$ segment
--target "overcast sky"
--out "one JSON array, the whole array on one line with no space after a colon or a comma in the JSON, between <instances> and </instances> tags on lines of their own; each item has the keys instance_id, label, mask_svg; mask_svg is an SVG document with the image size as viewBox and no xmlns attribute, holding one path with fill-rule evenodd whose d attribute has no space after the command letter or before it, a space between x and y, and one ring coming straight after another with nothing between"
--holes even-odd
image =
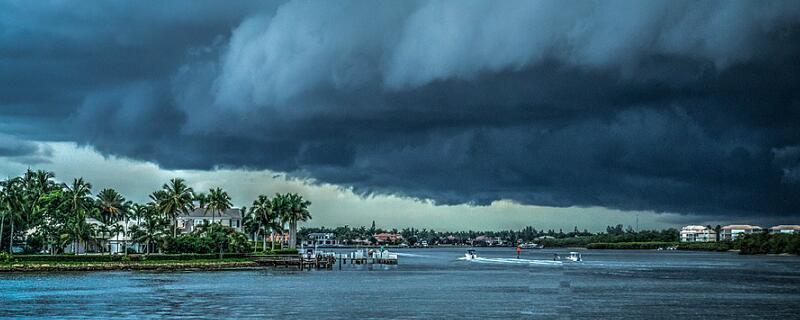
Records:
<instances>
[{"instance_id":1,"label":"overcast sky","mask_svg":"<svg viewBox=\"0 0 800 320\"><path fill-rule=\"evenodd\" d=\"M0 3L0 175L17 175L27 168L53 170L62 181L83 175L98 187L114 187L138 202L171 177L185 177L197 190L219 185L229 191L237 205L247 205L258 193L299 192L312 201L313 225L365 225L434 227L440 229L520 228L525 225L570 229L575 226L597 230L618 223L658 228L686 223L800 223L800 1L293 1L287 2L160 1L158 5L145 2L99 1L4 1Z\"/></svg>"}]
</instances>

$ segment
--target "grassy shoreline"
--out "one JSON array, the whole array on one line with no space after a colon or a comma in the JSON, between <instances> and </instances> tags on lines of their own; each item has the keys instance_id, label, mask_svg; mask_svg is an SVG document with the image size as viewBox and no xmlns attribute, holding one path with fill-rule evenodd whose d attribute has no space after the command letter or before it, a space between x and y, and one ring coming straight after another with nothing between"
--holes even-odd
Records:
<instances>
[{"instance_id":1,"label":"grassy shoreline","mask_svg":"<svg viewBox=\"0 0 800 320\"><path fill-rule=\"evenodd\" d=\"M7 263L0 263L0 273L11 272L38 272L61 271L109 271L132 270L216 270L230 269L249 268L257 267L258 264L246 258L225 258L223 259L179 260L126 261L105 261L85 262L63 261L30 261Z\"/></svg>"}]
</instances>

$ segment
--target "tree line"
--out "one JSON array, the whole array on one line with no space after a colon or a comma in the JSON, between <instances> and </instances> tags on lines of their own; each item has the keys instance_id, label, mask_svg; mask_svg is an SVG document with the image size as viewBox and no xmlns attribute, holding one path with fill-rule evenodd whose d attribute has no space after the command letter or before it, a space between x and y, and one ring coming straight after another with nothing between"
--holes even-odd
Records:
<instances>
[{"instance_id":1,"label":"tree line","mask_svg":"<svg viewBox=\"0 0 800 320\"><path fill-rule=\"evenodd\" d=\"M302 228L300 234L304 237L311 233L334 233L337 240L344 244L365 240L375 243L374 235L381 233L392 233L401 235L406 243L413 245L417 242L425 241L430 244L469 244L474 239L480 236L499 238L508 243L527 242L535 242L549 246L575 246L601 242L611 243L622 242L673 242L679 240L679 231L673 228L661 230L643 230L637 231L630 227L624 228L621 224L607 227L605 232L591 233L587 229L579 230L576 225L571 231L565 232L561 229L557 230L551 229L546 230L528 226L518 230L482 231L471 230L463 231L437 231L433 229L418 228L388 229L376 228L374 221L371 227L362 226L358 227L342 226L333 228L323 227Z\"/></svg>"},{"instance_id":2,"label":"tree line","mask_svg":"<svg viewBox=\"0 0 800 320\"><path fill-rule=\"evenodd\" d=\"M54 254L63 252L64 248L71 248L74 253L83 245L93 243L104 246L114 235L122 235L145 248L145 254L156 250L180 253L239 252L250 249L254 244L249 241L261 238L266 242L268 235L284 232L284 225L289 227L289 247L296 247L298 222L312 219L308 209L311 203L295 193L277 194L272 197L260 194L250 208L242 208L242 228L246 233L239 232L234 229L215 222L215 217L234 207L229 194L221 188L213 188L206 192L195 192L182 178L174 178L150 195L148 203L137 203L127 200L122 194L111 188L102 189L94 196L92 192L92 184L81 178L73 179L71 183L57 183L53 172L27 170L23 175L0 181L0 250L13 253L15 245L22 245L26 252L47 251ZM204 214L209 214L212 222L199 226L189 234L179 234L178 218L197 209L202 209ZM129 245L126 239L123 244L125 254ZM100 223L92 223L89 218L95 219Z\"/></svg>"}]
</instances>

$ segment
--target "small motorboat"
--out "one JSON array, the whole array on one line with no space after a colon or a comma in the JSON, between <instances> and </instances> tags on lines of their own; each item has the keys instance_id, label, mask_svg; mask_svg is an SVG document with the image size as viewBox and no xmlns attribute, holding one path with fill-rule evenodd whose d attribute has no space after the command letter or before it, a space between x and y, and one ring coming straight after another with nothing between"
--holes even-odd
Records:
<instances>
[{"instance_id":1,"label":"small motorboat","mask_svg":"<svg viewBox=\"0 0 800 320\"><path fill-rule=\"evenodd\" d=\"M473 249L469 249L465 254L465 259L468 260L473 260L477 258L477 255L475 250Z\"/></svg>"},{"instance_id":2,"label":"small motorboat","mask_svg":"<svg viewBox=\"0 0 800 320\"><path fill-rule=\"evenodd\" d=\"M581 254L578 252L570 252L569 257L568 255L567 260L575 262L581 262L582 260Z\"/></svg>"}]
</instances>

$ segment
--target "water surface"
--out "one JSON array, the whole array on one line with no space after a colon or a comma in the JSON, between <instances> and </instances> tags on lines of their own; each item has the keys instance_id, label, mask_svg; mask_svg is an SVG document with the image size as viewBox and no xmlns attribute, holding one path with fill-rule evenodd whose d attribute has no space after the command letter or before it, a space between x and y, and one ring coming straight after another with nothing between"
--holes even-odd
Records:
<instances>
[{"instance_id":1,"label":"water surface","mask_svg":"<svg viewBox=\"0 0 800 320\"><path fill-rule=\"evenodd\" d=\"M417 319L477 318L490 319L622 319L699 319L724 317L749 318L797 318L800 305L800 258L780 256L741 256L729 253L643 251L581 251L585 262L555 266L507 262L471 262L460 260L465 250L461 248L399 249L402 255L399 266L345 266L343 270L321 271L272 270L264 269L198 272L79 272L24 274L0 274L0 318L15 318L233 318L365 319L374 318ZM487 258L516 258L514 248L478 248L478 255ZM521 259L551 260L554 252L564 254L566 250L525 250Z\"/></svg>"}]
</instances>

